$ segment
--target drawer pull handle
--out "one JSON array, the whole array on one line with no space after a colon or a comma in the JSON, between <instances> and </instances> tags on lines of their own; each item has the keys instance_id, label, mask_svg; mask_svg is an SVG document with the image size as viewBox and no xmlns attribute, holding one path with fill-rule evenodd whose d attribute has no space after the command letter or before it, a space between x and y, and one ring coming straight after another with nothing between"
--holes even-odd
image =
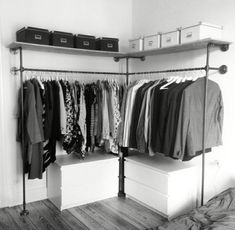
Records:
<instances>
[{"instance_id":1,"label":"drawer pull handle","mask_svg":"<svg viewBox=\"0 0 235 230\"><path fill-rule=\"evenodd\" d=\"M62 43L67 43L67 39L65 38L61 38L60 41Z\"/></svg>"},{"instance_id":2,"label":"drawer pull handle","mask_svg":"<svg viewBox=\"0 0 235 230\"><path fill-rule=\"evenodd\" d=\"M169 43L173 40L172 39L171 37L167 37L166 42Z\"/></svg>"},{"instance_id":3,"label":"drawer pull handle","mask_svg":"<svg viewBox=\"0 0 235 230\"><path fill-rule=\"evenodd\" d=\"M154 45L153 44L153 41L149 41L148 44L150 46Z\"/></svg>"},{"instance_id":4,"label":"drawer pull handle","mask_svg":"<svg viewBox=\"0 0 235 230\"><path fill-rule=\"evenodd\" d=\"M42 40L42 36L38 34L35 34L34 38L36 39L34 40Z\"/></svg>"},{"instance_id":5,"label":"drawer pull handle","mask_svg":"<svg viewBox=\"0 0 235 230\"><path fill-rule=\"evenodd\" d=\"M192 36L192 32L190 32L186 34L187 39L188 38L191 38Z\"/></svg>"},{"instance_id":6,"label":"drawer pull handle","mask_svg":"<svg viewBox=\"0 0 235 230\"><path fill-rule=\"evenodd\" d=\"M113 48L113 44L112 43L108 43L107 46L109 48Z\"/></svg>"},{"instance_id":7,"label":"drawer pull handle","mask_svg":"<svg viewBox=\"0 0 235 230\"><path fill-rule=\"evenodd\" d=\"M85 46L89 46L89 41L83 41L83 45Z\"/></svg>"}]
</instances>

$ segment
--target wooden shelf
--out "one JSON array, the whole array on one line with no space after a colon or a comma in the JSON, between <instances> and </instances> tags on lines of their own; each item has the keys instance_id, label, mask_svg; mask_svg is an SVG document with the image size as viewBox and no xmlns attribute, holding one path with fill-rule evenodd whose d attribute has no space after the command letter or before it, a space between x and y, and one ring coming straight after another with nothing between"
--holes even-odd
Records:
<instances>
[{"instance_id":1,"label":"wooden shelf","mask_svg":"<svg viewBox=\"0 0 235 230\"><path fill-rule=\"evenodd\" d=\"M181 52L190 51L194 50L205 49L209 43L212 43L218 45L227 45L231 44L231 42L219 40L215 40L210 38L206 38L208 39L204 39L194 42L186 43L184 44L161 48L150 50L134 52L130 52L125 54L126 56L133 57L141 57L157 55L174 53Z\"/></svg>"},{"instance_id":2,"label":"wooden shelf","mask_svg":"<svg viewBox=\"0 0 235 230\"><path fill-rule=\"evenodd\" d=\"M112 57L117 57L126 55L124 53L116 52L105 51L95 50L80 49L74 48L60 47L56 46L44 45L30 43L18 42L13 42L7 47L11 49L16 49L20 47L21 47L25 50L39 51L50 52L67 54L82 55L93 56Z\"/></svg>"},{"instance_id":3,"label":"wooden shelf","mask_svg":"<svg viewBox=\"0 0 235 230\"><path fill-rule=\"evenodd\" d=\"M9 45L8 48L12 49L16 49L20 47L21 47L26 50L40 51L49 52L69 54L80 55L94 56L107 57L115 57L119 58L132 57L143 57L157 55L167 54L181 52L190 51L194 50L205 49L209 43L212 43L218 45L227 45L231 44L231 42L220 40L216 40L209 38L201 40L194 42L192 42L184 44L161 48L150 50L134 52L127 52L127 53L103 51L95 50L91 50L71 48L53 46L45 45L41 45L29 43L18 42L14 42Z\"/></svg>"}]
</instances>

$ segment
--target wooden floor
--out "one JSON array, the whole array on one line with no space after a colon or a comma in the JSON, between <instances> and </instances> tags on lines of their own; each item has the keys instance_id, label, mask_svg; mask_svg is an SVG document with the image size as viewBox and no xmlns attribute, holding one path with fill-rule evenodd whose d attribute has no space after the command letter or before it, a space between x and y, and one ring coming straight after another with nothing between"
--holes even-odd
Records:
<instances>
[{"instance_id":1,"label":"wooden floor","mask_svg":"<svg viewBox=\"0 0 235 230\"><path fill-rule=\"evenodd\" d=\"M28 204L27 207L30 213L28 216L22 217L19 214L22 207L18 206L0 209L0 230L13 230L17 229L32 230L71 230L69 229L76 230L80 229L89 230L117 230L121 229L125 230L148 229L154 228L164 222L165 219L151 210L128 198L125 199L121 198L111 198L105 200L68 209L61 212L48 200L40 201Z\"/></svg>"}]
</instances>

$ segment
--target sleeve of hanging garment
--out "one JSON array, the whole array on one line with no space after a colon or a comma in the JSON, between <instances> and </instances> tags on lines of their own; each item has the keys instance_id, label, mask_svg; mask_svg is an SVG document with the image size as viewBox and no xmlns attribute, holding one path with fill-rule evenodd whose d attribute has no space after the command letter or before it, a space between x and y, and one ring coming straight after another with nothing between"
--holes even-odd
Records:
<instances>
[{"instance_id":1,"label":"sleeve of hanging garment","mask_svg":"<svg viewBox=\"0 0 235 230\"><path fill-rule=\"evenodd\" d=\"M224 115L224 107L223 102L222 93L220 93L219 100L218 116L217 117L219 124L221 135L222 136L223 123Z\"/></svg>"},{"instance_id":2,"label":"sleeve of hanging garment","mask_svg":"<svg viewBox=\"0 0 235 230\"><path fill-rule=\"evenodd\" d=\"M29 82L27 83L28 95L28 112L25 117L26 121L26 127L29 138L31 144L35 144L40 142L43 141L43 137L41 134L38 119L37 115L36 106L35 96L34 89L33 85Z\"/></svg>"},{"instance_id":3,"label":"sleeve of hanging garment","mask_svg":"<svg viewBox=\"0 0 235 230\"><path fill-rule=\"evenodd\" d=\"M180 102L180 106L178 119L176 133L174 148L173 152L171 156L174 158L179 159L183 159L185 153L186 145L187 138L189 130L189 121L190 116L189 111L189 104L190 98L187 97L186 91L184 91Z\"/></svg>"}]
</instances>

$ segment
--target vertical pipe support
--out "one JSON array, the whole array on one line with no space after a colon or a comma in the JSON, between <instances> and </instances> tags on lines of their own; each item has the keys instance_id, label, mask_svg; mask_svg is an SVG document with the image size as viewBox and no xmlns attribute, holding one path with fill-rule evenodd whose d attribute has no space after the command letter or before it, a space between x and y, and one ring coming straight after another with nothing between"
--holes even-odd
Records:
<instances>
[{"instance_id":1,"label":"vertical pipe support","mask_svg":"<svg viewBox=\"0 0 235 230\"><path fill-rule=\"evenodd\" d=\"M125 191L125 179L124 168L124 164L125 160L124 157L128 155L128 148L120 147L119 148L119 188L118 197L124 197L126 196ZM129 83L129 57L126 57L126 85L130 84Z\"/></svg>"},{"instance_id":2,"label":"vertical pipe support","mask_svg":"<svg viewBox=\"0 0 235 230\"><path fill-rule=\"evenodd\" d=\"M25 125L24 113L23 108L24 110L24 101L23 76L23 70L24 72L23 64L22 47L19 47L20 63L20 82L21 90L20 88L21 98L21 135L22 135L21 140L21 146L23 166L23 179L23 209L20 214L21 216L25 216L29 214L29 212L26 208L26 194L25 175L25 165L26 161L25 148L25 130L24 123Z\"/></svg>"},{"instance_id":3,"label":"vertical pipe support","mask_svg":"<svg viewBox=\"0 0 235 230\"><path fill-rule=\"evenodd\" d=\"M206 70L206 75L204 79L204 90L203 107L203 111L202 130L202 166L201 191L201 207L204 203L204 193L205 175L205 139L206 123L206 119L207 101L207 97L208 83L208 79L210 67L209 65L210 57L210 48L214 45L210 43L207 46L206 61L205 72Z\"/></svg>"}]
</instances>

